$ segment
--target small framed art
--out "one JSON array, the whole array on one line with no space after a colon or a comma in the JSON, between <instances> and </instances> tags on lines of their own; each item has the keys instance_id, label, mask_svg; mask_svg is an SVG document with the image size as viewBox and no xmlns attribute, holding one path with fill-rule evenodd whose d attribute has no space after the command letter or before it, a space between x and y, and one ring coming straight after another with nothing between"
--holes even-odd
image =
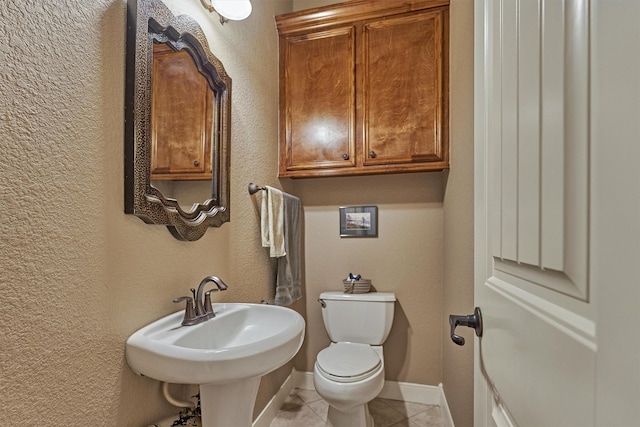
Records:
<instances>
[{"instance_id":1,"label":"small framed art","mask_svg":"<svg viewBox=\"0 0 640 427\"><path fill-rule=\"evenodd\" d=\"M378 237L377 206L348 206L346 207L340 207L340 237Z\"/></svg>"}]
</instances>

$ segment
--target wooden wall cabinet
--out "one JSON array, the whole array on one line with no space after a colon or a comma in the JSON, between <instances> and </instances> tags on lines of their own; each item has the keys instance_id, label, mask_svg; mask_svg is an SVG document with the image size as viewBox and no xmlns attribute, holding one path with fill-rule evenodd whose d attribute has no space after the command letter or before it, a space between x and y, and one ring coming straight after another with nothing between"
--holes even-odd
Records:
<instances>
[{"instance_id":1,"label":"wooden wall cabinet","mask_svg":"<svg viewBox=\"0 0 640 427\"><path fill-rule=\"evenodd\" d=\"M309 177L354 175L442 170L449 168L448 123L448 72L449 0L353 0L348 2L276 16L280 54L280 102L279 177Z\"/></svg>"}]
</instances>

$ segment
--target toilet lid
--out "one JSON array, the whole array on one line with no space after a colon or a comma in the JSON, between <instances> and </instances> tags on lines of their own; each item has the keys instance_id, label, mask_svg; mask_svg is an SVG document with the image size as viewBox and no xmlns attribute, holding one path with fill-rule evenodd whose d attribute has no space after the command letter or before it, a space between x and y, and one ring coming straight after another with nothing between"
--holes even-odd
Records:
<instances>
[{"instance_id":1,"label":"toilet lid","mask_svg":"<svg viewBox=\"0 0 640 427\"><path fill-rule=\"evenodd\" d=\"M354 382L367 378L377 371L381 364L380 356L367 344L343 343L337 343L320 351L317 357L316 364L321 374L327 378L339 382Z\"/></svg>"}]
</instances>

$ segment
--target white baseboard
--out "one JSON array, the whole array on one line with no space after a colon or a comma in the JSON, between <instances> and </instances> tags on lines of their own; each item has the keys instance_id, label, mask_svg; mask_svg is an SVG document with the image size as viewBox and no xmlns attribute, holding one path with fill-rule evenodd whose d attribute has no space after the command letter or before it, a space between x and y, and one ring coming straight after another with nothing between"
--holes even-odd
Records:
<instances>
[{"instance_id":1,"label":"white baseboard","mask_svg":"<svg viewBox=\"0 0 640 427\"><path fill-rule=\"evenodd\" d=\"M287 378L276 394L272 398L265 407L252 424L252 427L269 427L287 398L295 387L294 376L296 372L294 368L291 373Z\"/></svg>"},{"instance_id":2,"label":"white baseboard","mask_svg":"<svg viewBox=\"0 0 640 427\"><path fill-rule=\"evenodd\" d=\"M313 372L295 371L293 374L295 387L300 389L307 390L316 390L313 381Z\"/></svg>"},{"instance_id":3,"label":"white baseboard","mask_svg":"<svg viewBox=\"0 0 640 427\"><path fill-rule=\"evenodd\" d=\"M377 397L431 405L442 405L443 401L446 405L446 399L442 387L437 386L423 385L414 383L400 382L385 380L384 388ZM296 371L292 373L294 380L295 388L310 390L314 390L313 379L313 372L304 372Z\"/></svg>"},{"instance_id":4,"label":"white baseboard","mask_svg":"<svg viewBox=\"0 0 640 427\"><path fill-rule=\"evenodd\" d=\"M419 384L393 381L386 380L383 389L377 397L395 400L440 406L444 420L444 427L454 427L454 425L444 392L442 384L438 386L423 385ZM277 393L270 401L265 408L253 423L253 427L268 427L275 417L286 399L294 388L309 390L315 390L313 382L313 373L297 371L294 368L291 373Z\"/></svg>"},{"instance_id":5,"label":"white baseboard","mask_svg":"<svg viewBox=\"0 0 640 427\"><path fill-rule=\"evenodd\" d=\"M412 383L390 381L386 380L383 388L378 397L388 399L432 405L439 405L441 401L441 390L436 386L424 385Z\"/></svg>"},{"instance_id":6,"label":"white baseboard","mask_svg":"<svg viewBox=\"0 0 640 427\"><path fill-rule=\"evenodd\" d=\"M443 385L441 382L439 385L441 399L439 404L443 418L444 422L444 427L455 427L449 407L446 398L444 391Z\"/></svg>"}]
</instances>

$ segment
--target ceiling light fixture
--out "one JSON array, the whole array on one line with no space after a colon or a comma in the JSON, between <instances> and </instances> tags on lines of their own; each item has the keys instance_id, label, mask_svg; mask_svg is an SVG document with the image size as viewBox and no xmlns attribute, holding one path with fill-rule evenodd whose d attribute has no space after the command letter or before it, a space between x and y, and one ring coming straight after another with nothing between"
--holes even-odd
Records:
<instances>
[{"instance_id":1,"label":"ceiling light fixture","mask_svg":"<svg viewBox=\"0 0 640 427\"><path fill-rule=\"evenodd\" d=\"M216 12L220 17L220 21L223 25L227 20L244 20L252 13L252 6L250 0L201 0L201 2L206 9L210 12Z\"/></svg>"}]
</instances>

